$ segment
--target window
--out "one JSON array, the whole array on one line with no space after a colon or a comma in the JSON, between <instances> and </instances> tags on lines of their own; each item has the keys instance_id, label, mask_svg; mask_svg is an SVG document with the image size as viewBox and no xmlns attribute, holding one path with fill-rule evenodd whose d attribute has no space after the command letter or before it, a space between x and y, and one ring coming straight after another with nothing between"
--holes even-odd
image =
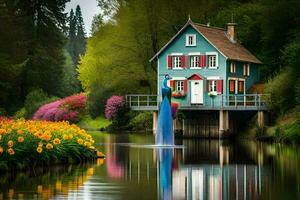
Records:
<instances>
[{"instance_id":1,"label":"window","mask_svg":"<svg viewBox=\"0 0 300 200\"><path fill-rule=\"evenodd\" d=\"M182 57L180 56L173 56L173 65L174 67L172 68L177 69L181 69L182 67Z\"/></svg>"},{"instance_id":2,"label":"window","mask_svg":"<svg viewBox=\"0 0 300 200\"><path fill-rule=\"evenodd\" d=\"M196 35L194 34L187 34L186 37L186 46L196 46Z\"/></svg>"},{"instance_id":3,"label":"window","mask_svg":"<svg viewBox=\"0 0 300 200\"><path fill-rule=\"evenodd\" d=\"M210 80L208 81L209 85L209 92L217 92L217 81L215 80Z\"/></svg>"},{"instance_id":4,"label":"window","mask_svg":"<svg viewBox=\"0 0 300 200\"><path fill-rule=\"evenodd\" d=\"M235 94L235 80L229 80L229 93L231 94Z\"/></svg>"},{"instance_id":5,"label":"window","mask_svg":"<svg viewBox=\"0 0 300 200\"><path fill-rule=\"evenodd\" d=\"M250 76L250 64L248 63L246 64L244 64L243 73L244 76Z\"/></svg>"},{"instance_id":6,"label":"window","mask_svg":"<svg viewBox=\"0 0 300 200\"><path fill-rule=\"evenodd\" d=\"M235 62L231 62L230 69L230 73L236 73L236 63Z\"/></svg>"},{"instance_id":7,"label":"window","mask_svg":"<svg viewBox=\"0 0 300 200\"><path fill-rule=\"evenodd\" d=\"M216 55L208 55L208 67L211 68L216 68L217 66Z\"/></svg>"},{"instance_id":8,"label":"window","mask_svg":"<svg viewBox=\"0 0 300 200\"><path fill-rule=\"evenodd\" d=\"M244 81L239 80L238 83L238 92L239 94L243 94L244 92Z\"/></svg>"},{"instance_id":9,"label":"window","mask_svg":"<svg viewBox=\"0 0 300 200\"><path fill-rule=\"evenodd\" d=\"M200 67L199 64L199 56L190 56L190 67L193 68L199 68Z\"/></svg>"},{"instance_id":10,"label":"window","mask_svg":"<svg viewBox=\"0 0 300 200\"><path fill-rule=\"evenodd\" d=\"M184 81L175 81L176 91L184 91Z\"/></svg>"}]
</instances>

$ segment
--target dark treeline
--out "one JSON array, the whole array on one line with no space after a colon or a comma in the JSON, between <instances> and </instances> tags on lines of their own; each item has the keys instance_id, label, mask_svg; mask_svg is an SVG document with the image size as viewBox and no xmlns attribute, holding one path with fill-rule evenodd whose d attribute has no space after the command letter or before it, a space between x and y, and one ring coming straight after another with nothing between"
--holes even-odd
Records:
<instances>
[{"instance_id":1,"label":"dark treeline","mask_svg":"<svg viewBox=\"0 0 300 200\"><path fill-rule=\"evenodd\" d=\"M266 91L272 93L272 107L277 113L285 112L295 106L300 96L299 74L300 58L300 17L299 13L300 5L300 0L288 0L284 1L274 0L190 0L183 1L176 0L97 0L103 12L95 18L93 26L93 36L89 39L86 53L79 66L79 77L86 91L90 92L89 98L90 110L101 107L101 99L105 99L113 93L121 94L132 93L156 93L156 63L149 63L148 61L186 22L190 14L193 21L214 26L226 28L226 23L233 21L237 23L239 41L264 63L260 69L261 81L267 82ZM284 81L279 80L283 74Z\"/></svg>"},{"instance_id":2,"label":"dark treeline","mask_svg":"<svg viewBox=\"0 0 300 200\"><path fill-rule=\"evenodd\" d=\"M81 91L76 76L76 70L74 66L74 59L72 54L70 55L66 49L68 38L68 18L65 12L65 4L70 0L45 0L41 1L21 0L0 0L0 98L0 113L5 111L11 114L23 106L29 93L33 93L29 96L37 95L49 97L55 96L62 97ZM75 34L81 37L80 42L85 41L85 36L82 18L79 6L76 10L77 21L80 21L80 30ZM80 54L84 53L85 43L80 46ZM72 44L72 41L67 44Z\"/></svg>"}]
</instances>

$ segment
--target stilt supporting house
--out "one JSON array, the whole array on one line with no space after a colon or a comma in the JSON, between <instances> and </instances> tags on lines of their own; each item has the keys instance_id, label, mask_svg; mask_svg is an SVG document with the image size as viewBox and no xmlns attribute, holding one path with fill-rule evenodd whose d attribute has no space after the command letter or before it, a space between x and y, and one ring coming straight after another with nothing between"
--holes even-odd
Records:
<instances>
[{"instance_id":1,"label":"stilt supporting house","mask_svg":"<svg viewBox=\"0 0 300 200\"><path fill-rule=\"evenodd\" d=\"M257 115L257 119L258 121L257 122L258 126L262 128L263 127L265 126L266 120L266 113L263 111L258 111Z\"/></svg>"},{"instance_id":2,"label":"stilt supporting house","mask_svg":"<svg viewBox=\"0 0 300 200\"><path fill-rule=\"evenodd\" d=\"M219 132L220 138L226 137L226 133L227 135L229 131L229 111L227 110L220 110L219 113Z\"/></svg>"},{"instance_id":3,"label":"stilt supporting house","mask_svg":"<svg viewBox=\"0 0 300 200\"><path fill-rule=\"evenodd\" d=\"M153 111L153 133L156 134L157 125L158 119L158 111Z\"/></svg>"}]
</instances>

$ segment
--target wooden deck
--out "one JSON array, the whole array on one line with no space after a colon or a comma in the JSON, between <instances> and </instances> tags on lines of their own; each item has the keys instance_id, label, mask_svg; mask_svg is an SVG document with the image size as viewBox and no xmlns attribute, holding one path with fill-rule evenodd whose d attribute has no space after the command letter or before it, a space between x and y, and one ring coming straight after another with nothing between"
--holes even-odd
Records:
<instances>
[{"instance_id":1,"label":"wooden deck","mask_svg":"<svg viewBox=\"0 0 300 200\"><path fill-rule=\"evenodd\" d=\"M194 105L189 103L180 105L179 109L182 110L228 110L245 111L268 110L267 105L267 101L270 95L264 94L247 94L245 95L219 95L213 99L208 100L202 105ZM157 111L159 107L159 104L161 100L157 95L145 95L134 94L130 95L126 95L126 102L129 107L133 110L142 111Z\"/></svg>"}]
</instances>

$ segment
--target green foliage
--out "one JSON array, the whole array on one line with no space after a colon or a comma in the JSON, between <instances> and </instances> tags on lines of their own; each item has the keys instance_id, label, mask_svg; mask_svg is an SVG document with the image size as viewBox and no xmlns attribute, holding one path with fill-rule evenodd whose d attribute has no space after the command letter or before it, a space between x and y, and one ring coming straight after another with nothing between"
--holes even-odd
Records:
<instances>
[{"instance_id":1,"label":"green foliage","mask_svg":"<svg viewBox=\"0 0 300 200\"><path fill-rule=\"evenodd\" d=\"M87 108L88 112L93 119L95 119L97 116L105 114L104 113L104 109L106 102L107 99L111 96L112 92L113 91L107 90L106 90L100 86L94 85L96 86L93 86L88 94L87 99Z\"/></svg>"},{"instance_id":2,"label":"green foliage","mask_svg":"<svg viewBox=\"0 0 300 200\"><path fill-rule=\"evenodd\" d=\"M121 130L127 130L129 128L129 124L131 116L130 109L126 106L123 107L118 109L118 112L116 116L112 118L111 122L112 122L108 129L112 131Z\"/></svg>"},{"instance_id":3,"label":"green foliage","mask_svg":"<svg viewBox=\"0 0 300 200\"><path fill-rule=\"evenodd\" d=\"M15 113L14 116L15 119L23 119L21 118L25 119L28 115L27 111L25 107L22 108Z\"/></svg>"},{"instance_id":4,"label":"green foliage","mask_svg":"<svg viewBox=\"0 0 300 200\"><path fill-rule=\"evenodd\" d=\"M152 112L146 111L144 112L140 112L130 120L129 127L130 127L134 130L151 130L152 128L153 119Z\"/></svg>"},{"instance_id":5,"label":"green foliage","mask_svg":"<svg viewBox=\"0 0 300 200\"><path fill-rule=\"evenodd\" d=\"M276 76L272 79L269 80L265 87L265 92L271 95L270 101L268 103L269 107L276 113L282 114L292 107L294 104L294 92L292 92L293 86L293 82L294 82L291 78L290 71L285 70L281 72Z\"/></svg>"},{"instance_id":6,"label":"green foliage","mask_svg":"<svg viewBox=\"0 0 300 200\"><path fill-rule=\"evenodd\" d=\"M69 24L68 27L69 28L68 33L68 42L67 47L68 51L71 56L73 62L73 66L76 67L78 64L81 56L85 53L86 39L86 34L84 28L84 24L82 16L81 9L79 5L78 4L75 11L75 15L73 9L71 9L68 19Z\"/></svg>"},{"instance_id":7,"label":"green foliage","mask_svg":"<svg viewBox=\"0 0 300 200\"><path fill-rule=\"evenodd\" d=\"M26 113L25 118L31 118L35 112L36 112L39 107L47 103L54 101L58 99L57 97L48 97L48 95L41 89L35 89L37 90L33 90L27 94L25 101L24 106ZM22 110L21 108L20 112Z\"/></svg>"}]
</instances>

